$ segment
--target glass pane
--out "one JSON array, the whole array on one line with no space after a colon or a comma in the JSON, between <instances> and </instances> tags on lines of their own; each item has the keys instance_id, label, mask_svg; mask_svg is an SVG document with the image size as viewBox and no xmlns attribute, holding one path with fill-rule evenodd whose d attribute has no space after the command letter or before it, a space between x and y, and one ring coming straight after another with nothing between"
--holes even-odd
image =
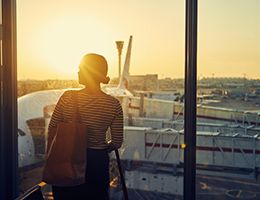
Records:
<instances>
[{"instance_id":1,"label":"glass pane","mask_svg":"<svg viewBox=\"0 0 260 200\"><path fill-rule=\"evenodd\" d=\"M259 161L259 92L259 66L260 62L259 58L260 48L259 43L260 25L258 8L260 7L260 1L245 1L241 0L233 1L211 0L211 1L199 1L198 52L198 59L197 118L197 199L260 199L259 193L260 185L257 179L258 175Z\"/></svg>"},{"instance_id":2,"label":"glass pane","mask_svg":"<svg viewBox=\"0 0 260 200\"><path fill-rule=\"evenodd\" d=\"M41 173L44 162L44 153L46 149L47 128L55 106L61 94L69 88L83 88L77 81L77 74L79 62L82 56L87 53L94 52L104 55L107 59L109 67L108 74L111 80L108 85L102 85L103 91L119 99L122 105L124 113L124 142L119 151L127 188L129 195L129 199L182 199L183 193L183 152L180 146L183 140L184 50L184 2L175 0L162 2L141 1L130 1L124 2L112 1L99 3L91 1L41 1L25 0L17 2L18 46L18 107L19 129L18 133L19 141L19 164L21 168L21 175L20 190L24 191L41 181ZM112 199L120 199L122 192L117 164L114 153L110 153L110 194ZM115 41L124 41L121 56ZM45 196L49 195L50 187L44 189ZM132 50L130 46L130 35L132 35ZM129 73L126 69L129 64ZM121 75L119 79L119 71L121 71Z\"/></svg>"}]
</instances>

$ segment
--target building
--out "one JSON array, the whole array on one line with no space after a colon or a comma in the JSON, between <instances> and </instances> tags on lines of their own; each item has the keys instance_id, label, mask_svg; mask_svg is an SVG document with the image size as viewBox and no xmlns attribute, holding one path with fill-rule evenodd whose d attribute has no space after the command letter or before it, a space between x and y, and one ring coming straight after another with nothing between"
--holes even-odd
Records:
<instances>
[{"instance_id":1,"label":"building","mask_svg":"<svg viewBox=\"0 0 260 200\"><path fill-rule=\"evenodd\" d=\"M143 90L148 91L152 90L154 91L158 90L159 87L158 82L158 74L149 74L145 75L133 75L129 76L129 82L128 84L129 90Z\"/></svg>"}]
</instances>

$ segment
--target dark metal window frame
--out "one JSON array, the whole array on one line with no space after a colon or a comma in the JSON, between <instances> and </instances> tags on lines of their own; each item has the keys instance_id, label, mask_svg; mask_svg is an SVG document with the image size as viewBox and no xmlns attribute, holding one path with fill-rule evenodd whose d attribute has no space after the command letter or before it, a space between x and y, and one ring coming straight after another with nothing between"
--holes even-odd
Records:
<instances>
[{"instance_id":1,"label":"dark metal window frame","mask_svg":"<svg viewBox=\"0 0 260 200\"><path fill-rule=\"evenodd\" d=\"M1 115L0 124L0 190L0 199L13 199L17 196L18 192L18 158L17 125L17 93L16 50L16 0L2 0L2 35L2 41L1 52L0 81L1 85L0 90L0 111Z\"/></svg>"},{"instance_id":2,"label":"dark metal window frame","mask_svg":"<svg viewBox=\"0 0 260 200\"><path fill-rule=\"evenodd\" d=\"M0 124L0 199L14 199L18 193L18 183L18 166L17 117L17 91L16 40L16 0L2 0L2 35L2 58L0 76L0 116L1 114ZM184 200L191 200L195 199L195 188L196 184L195 180L196 172L196 93L197 45L197 0L186 0L186 26L185 49L185 111L184 134L184 141L186 146L184 153Z\"/></svg>"},{"instance_id":3,"label":"dark metal window frame","mask_svg":"<svg viewBox=\"0 0 260 200\"><path fill-rule=\"evenodd\" d=\"M185 45L185 101L184 106L185 110L184 123L184 142L186 145L184 152L184 200L195 200L196 196L196 99L197 81L196 83L197 75L197 0L186 0L186 22Z\"/></svg>"}]
</instances>

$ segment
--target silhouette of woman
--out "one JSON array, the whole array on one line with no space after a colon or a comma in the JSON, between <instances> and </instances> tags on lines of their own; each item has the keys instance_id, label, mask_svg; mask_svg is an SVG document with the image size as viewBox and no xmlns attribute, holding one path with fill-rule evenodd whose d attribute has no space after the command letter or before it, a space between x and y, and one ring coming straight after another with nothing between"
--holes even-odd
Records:
<instances>
[{"instance_id":1,"label":"silhouette of woman","mask_svg":"<svg viewBox=\"0 0 260 200\"><path fill-rule=\"evenodd\" d=\"M86 54L80 62L78 75L79 83L85 86L84 89L77 91L78 103L78 107L81 123L85 124L88 130L87 151L86 182L82 185L67 187L53 186L53 195L55 200L62 199L80 199L101 200L105 200L109 199L109 152L115 149L120 148L123 140L123 114L121 106L117 99L103 92L100 87L100 83L106 84L111 80L107 76L108 65L106 60L103 56L96 54ZM66 91L60 98L56 106L49 125L49 129L57 127L58 123L71 117L69 110L73 109L72 105L68 102L72 101L72 91ZM111 142L108 144L106 140L106 132L109 127L111 131ZM51 139L54 136L49 136L48 143Z\"/></svg>"}]
</instances>

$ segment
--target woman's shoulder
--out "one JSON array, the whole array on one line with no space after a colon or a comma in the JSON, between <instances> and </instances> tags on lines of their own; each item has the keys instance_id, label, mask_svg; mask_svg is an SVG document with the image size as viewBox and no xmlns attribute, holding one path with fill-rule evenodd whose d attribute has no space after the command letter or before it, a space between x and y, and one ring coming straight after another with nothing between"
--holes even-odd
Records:
<instances>
[{"instance_id":1,"label":"woman's shoulder","mask_svg":"<svg viewBox=\"0 0 260 200\"><path fill-rule=\"evenodd\" d=\"M110 101L117 104L120 104L120 101L115 97L105 93L106 98Z\"/></svg>"},{"instance_id":2,"label":"woman's shoulder","mask_svg":"<svg viewBox=\"0 0 260 200\"><path fill-rule=\"evenodd\" d=\"M66 90L61 96L60 98L63 100L69 100L73 98L73 95L77 93L77 90Z\"/></svg>"},{"instance_id":3,"label":"woman's shoulder","mask_svg":"<svg viewBox=\"0 0 260 200\"><path fill-rule=\"evenodd\" d=\"M66 97L71 96L71 95L73 91L74 90L68 90L64 91L64 92L61 97L64 97L62 98Z\"/></svg>"}]
</instances>

